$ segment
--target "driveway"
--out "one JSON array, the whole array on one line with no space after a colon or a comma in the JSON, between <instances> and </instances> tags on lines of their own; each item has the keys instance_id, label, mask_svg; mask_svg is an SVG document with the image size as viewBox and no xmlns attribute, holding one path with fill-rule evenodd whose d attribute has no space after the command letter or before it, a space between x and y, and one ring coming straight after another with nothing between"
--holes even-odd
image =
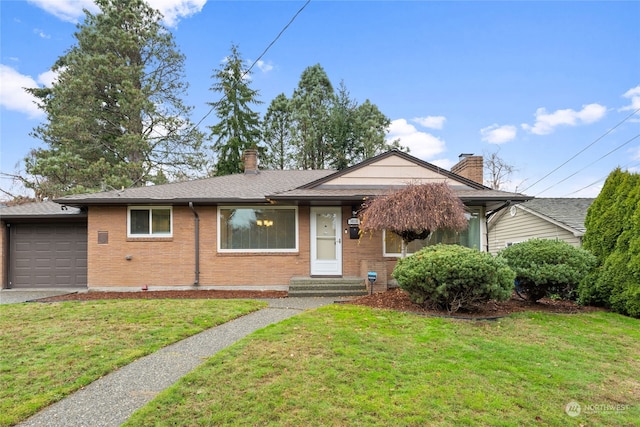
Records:
<instances>
[{"instance_id":1,"label":"driveway","mask_svg":"<svg viewBox=\"0 0 640 427\"><path fill-rule=\"evenodd\" d=\"M32 289L28 290L22 289L0 289L0 304L22 303L42 298L67 294L72 293L85 291L86 290L76 288L70 289L61 288L59 289Z\"/></svg>"}]
</instances>

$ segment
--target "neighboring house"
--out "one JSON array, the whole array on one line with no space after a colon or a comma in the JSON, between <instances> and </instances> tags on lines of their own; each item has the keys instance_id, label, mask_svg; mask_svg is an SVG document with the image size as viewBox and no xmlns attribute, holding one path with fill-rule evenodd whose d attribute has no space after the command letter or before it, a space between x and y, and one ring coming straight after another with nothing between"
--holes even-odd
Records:
<instances>
[{"instance_id":1,"label":"neighboring house","mask_svg":"<svg viewBox=\"0 0 640 427\"><path fill-rule=\"evenodd\" d=\"M509 245L534 238L553 239L563 240L577 247L582 246L582 237L586 231L584 223L587 211L594 199L590 198L536 198L520 204L513 205L497 213L488 221L489 251L495 254Z\"/></svg>"},{"instance_id":2,"label":"neighboring house","mask_svg":"<svg viewBox=\"0 0 640 427\"><path fill-rule=\"evenodd\" d=\"M87 283L89 290L122 290L190 288L217 289L290 290L289 285L297 278L355 278L363 283L369 271L377 272L376 289L385 289L400 251L400 241L393 233L380 232L359 236L357 213L365 199L385 194L410 182L447 182L468 208L469 228L461 233L434 233L429 242L415 242L410 249L415 250L421 245L446 241L486 250L486 214L507 204L529 200L525 195L493 190L481 184L481 157L464 155L451 172L394 149L342 171L316 170L258 170L255 149L245 153L245 173L169 184L63 197L55 201L70 208L78 208L79 218L87 211ZM5 268L3 287L16 282L10 269ZM3 226L14 227L13 220L0 211ZM9 250L9 259L16 255ZM5 231L3 245L7 245Z\"/></svg>"}]
</instances>

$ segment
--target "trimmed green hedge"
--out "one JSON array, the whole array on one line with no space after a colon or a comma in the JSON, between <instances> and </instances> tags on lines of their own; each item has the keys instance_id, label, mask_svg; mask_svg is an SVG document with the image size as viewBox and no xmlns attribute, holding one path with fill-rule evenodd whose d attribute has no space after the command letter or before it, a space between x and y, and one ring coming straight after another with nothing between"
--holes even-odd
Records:
<instances>
[{"instance_id":1,"label":"trimmed green hedge","mask_svg":"<svg viewBox=\"0 0 640 427\"><path fill-rule=\"evenodd\" d=\"M640 174L616 169L608 177L602 190L589 209L585 221L586 231L583 242L585 249L591 250L598 258L599 266L579 284L580 303L609 307L616 312L634 317L640 318Z\"/></svg>"},{"instance_id":2,"label":"trimmed green hedge","mask_svg":"<svg viewBox=\"0 0 640 427\"><path fill-rule=\"evenodd\" d=\"M563 241L544 239L534 239L513 245L501 251L497 256L506 262L516 274L516 279L529 300L534 301L553 294L565 299L576 299L575 291L580 282L595 266L597 262L596 257L586 250L575 247Z\"/></svg>"},{"instance_id":3,"label":"trimmed green hedge","mask_svg":"<svg viewBox=\"0 0 640 427\"><path fill-rule=\"evenodd\" d=\"M501 301L509 299L513 291L515 274L504 261L481 251L456 245L444 245L440 244L426 247L412 255L398 261L392 274L401 288L407 291L412 301L426 306L430 305L453 312L467 308L476 303L486 302L493 299Z\"/></svg>"}]
</instances>

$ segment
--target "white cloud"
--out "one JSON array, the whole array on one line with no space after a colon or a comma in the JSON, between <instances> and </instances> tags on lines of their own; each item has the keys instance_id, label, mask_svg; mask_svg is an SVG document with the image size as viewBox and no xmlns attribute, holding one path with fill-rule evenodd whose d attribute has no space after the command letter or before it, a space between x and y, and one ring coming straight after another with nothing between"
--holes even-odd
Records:
<instances>
[{"instance_id":1,"label":"white cloud","mask_svg":"<svg viewBox=\"0 0 640 427\"><path fill-rule=\"evenodd\" d=\"M424 127L432 129L442 129L446 118L443 116L428 116L424 117L418 117L411 120L417 123Z\"/></svg>"},{"instance_id":2,"label":"white cloud","mask_svg":"<svg viewBox=\"0 0 640 427\"><path fill-rule=\"evenodd\" d=\"M453 161L449 159L443 158L444 159L439 159L431 160L428 162L439 167L443 169L450 170L454 165L458 163L457 161Z\"/></svg>"},{"instance_id":3,"label":"white cloud","mask_svg":"<svg viewBox=\"0 0 640 427\"><path fill-rule=\"evenodd\" d=\"M92 0L58 0L54 1L48 0L29 0L30 3L40 8L64 21L76 23L84 16L83 9L87 9L93 13L97 12L99 10L95 5Z\"/></svg>"},{"instance_id":4,"label":"white cloud","mask_svg":"<svg viewBox=\"0 0 640 427\"><path fill-rule=\"evenodd\" d=\"M35 99L32 95L25 91L24 88L32 88L39 87L38 83L30 76L22 75L14 69L6 65L0 64L0 80L2 83L0 86L0 105L8 110L20 112L27 114L31 119L43 115L42 111L34 103Z\"/></svg>"},{"instance_id":5,"label":"white cloud","mask_svg":"<svg viewBox=\"0 0 640 427\"><path fill-rule=\"evenodd\" d=\"M631 104L623 107L618 110L621 111L634 111L640 108L640 85L628 90L622 97L630 98Z\"/></svg>"},{"instance_id":6,"label":"white cloud","mask_svg":"<svg viewBox=\"0 0 640 427\"><path fill-rule=\"evenodd\" d=\"M264 62L263 60L258 60L256 63L257 68L261 70L264 73L270 72L274 68L272 64Z\"/></svg>"},{"instance_id":7,"label":"white cloud","mask_svg":"<svg viewBox=\"0 0 640 427\"><path fill-rule=\"evenodd\" d=\"M178 24L181 18L187 18L200 12L205 4L207 0L148 0L148 4L152 7L159 10L164 16L164 21L168 27L176 27Z\"/></svg>"},{"instance_id":8,"label":"white cloud","mask_svg":"<svg viewBox=\"0 0 640 427\"><path fill-rule=\"evenodd\" d=\"M45 33L44 30L43 30L36 28L32 31L36 34L41 38L46 39L50 39L51 37L50 35Z\"/></svg>"},{"instance_id":9,"label":"white cloud","mask_svg":"<svg viewBox=\"0 0 640 427\"><path fill-rule=\"evenodd\" d=\"M46 87L50 87L54 84L53 83L57 81L59 73L49 70L39 75L37 81L42 85Z\"/></svg>"},{"instance_id":10,"label":"white cloud","mask_svg":"<svg viewBox=\"0 0 640 427\"><path fill-rule=\"evenodd\" d=\"M76 23L84 18L84 14L83 9L87 9L92 13L98 13L99 9L92 0L29 0L29 2L64 21ZM188 17L200 12L205 4L207 0L148 0L148 4L152 7L160 11L164 16L164 21L167 26L174 27L179 23L180 19Z\"/></svg>"},{"instance_id":11,"label":"white cloud","mask_svg":"<svg viewBox=\"0 0 640 427\"><path fill-rule=\"evenodd\" d=\"M482 140L487 142L491 144L502 144L513 140L516 136L517 132L517 128L512 125L505 125L499 126L497 123L492 125L481 129L480 132L482 136Z\"/></svg>"},{"instance_id":12,"label":"white cloud","mask_svg":"<svg viewBox=\"0 0 640 427\"><path fill-rule=\"evenodd\" d=\"M547 113L546 108L538 108L535 113L536 121L534 125L522 124L522 128L527 131L537 135L545 135L554 132L556 127L565 125L570 126L593 123L603 118L606 113L606 107L594 103L583 106L582 110L578 111L570 109L557 110L552 113Z\"/></svg>"},{"instance_id":13,"label":"white cloud","mask_svg":"<svg viewBox=\"0 0 640 427\"><path fill-rule=\"evenodd\" d=\"M445 143L437 137L428 133L418 131L414 126L410 124L404 119L392 120L387 137L388 141L399 139L401 145L409 147L412 155L423 160L429 159L445 150Z\"/></svg>"}]
</instances>

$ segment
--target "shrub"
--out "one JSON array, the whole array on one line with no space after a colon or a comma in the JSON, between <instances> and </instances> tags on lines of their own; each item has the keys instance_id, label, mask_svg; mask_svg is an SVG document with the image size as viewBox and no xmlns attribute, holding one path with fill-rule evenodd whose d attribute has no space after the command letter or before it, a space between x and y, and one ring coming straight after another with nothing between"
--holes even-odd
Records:
<instances>
[{"instance_id":1,"label":"shrub","mask_svg":"<svg viewBox=\"0 0 640 427\"><path fill-rule=\"evenodd\" d=\"M561 240L535 239L513 245L501 251L498 256L506 261L516 274L516 279L529 300L536 301L551 294L555 294L566 299L574 299L577 286L580 282L595 266L597 262L596 257L586 250L577 248Z\"/></svg>"},{"instance_id":2,"label":"shrub","mask_svg":"<svg viewBox=\"0 0 640 427\"><path fill-rule=\"evenodd\" d=\"M583 242L585 248L590 250L598 257L599 267L585 280L580 284L579 293L581 303L606 306L619 313L640 318L640 174L627 172L616 169L609 176L602 190L589 209L585 221L586 231Z\"/></svg>"},{"instance_id":3,"label":"shrub","mask_svg":"<svg viewBox=\"0 0 640 427\"><path fill-rule=\"evenodd\" d=\"M486 302L492 299L505 301L512 295L515 275L505 262L490 255L477 250L455 245L444 245L440 244L426 247L412 255L398 261L392 274L401 288L407 291L412 301L419 304L444 308L451 312L467 308L476 303Z\"/></svg>"}]
</instances>

